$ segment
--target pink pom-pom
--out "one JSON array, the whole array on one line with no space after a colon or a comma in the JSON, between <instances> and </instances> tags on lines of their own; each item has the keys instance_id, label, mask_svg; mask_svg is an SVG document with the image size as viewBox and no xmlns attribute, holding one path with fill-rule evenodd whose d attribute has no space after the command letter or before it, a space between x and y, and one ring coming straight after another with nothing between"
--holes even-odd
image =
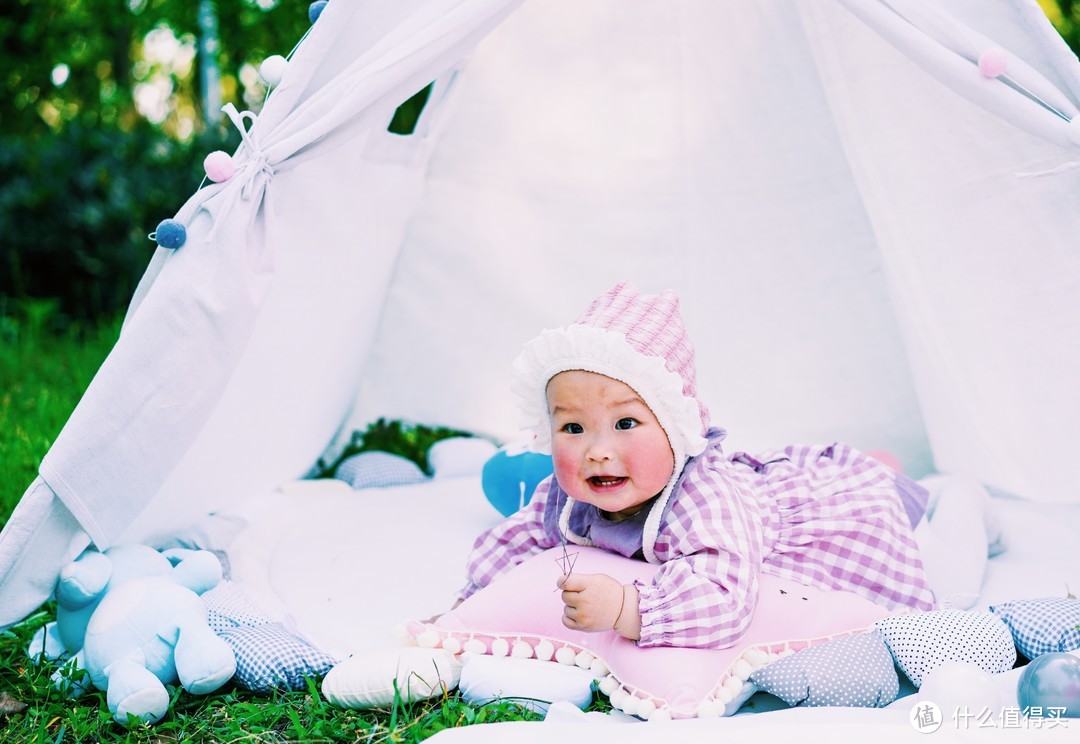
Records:
<instances>
[{"instance_id":1,"label":"pink pom-pom","mask_svg":"<svg viewBox=\"0 0 1080 744\"><path fill-rule=\"evenodd\" d=\"M995 46L984 51L980 56L978 60L978 67L981 74L987 78L996 78L1005 73L1007 66L1007 56L1004 50Z\"/></svg>"},{"instance_id":2,"label":"pink pom-pom","mask_svg":"<svg viewBox=\"0 0 1080 744\"><path fill-rule=\"evenodd\" d=\"M867 451L867 455L881 462L892 469L897 473L903 473L903 466L899 459L892 453L886 450L878 449Z\"/></svg>"},{"instance_id":3,"label":"pink pom-pom","mask_svg":"<svg viewBox=\"0 0 1080 744\"><path fill-rule=\"evenodd\" d=\"M203 163L206 174L209 179L215 183L219 183L227 180L235 174L236 167L232 157L227 153L221 150L212 152L206 156Z\"/></svg>"}]
</instances>

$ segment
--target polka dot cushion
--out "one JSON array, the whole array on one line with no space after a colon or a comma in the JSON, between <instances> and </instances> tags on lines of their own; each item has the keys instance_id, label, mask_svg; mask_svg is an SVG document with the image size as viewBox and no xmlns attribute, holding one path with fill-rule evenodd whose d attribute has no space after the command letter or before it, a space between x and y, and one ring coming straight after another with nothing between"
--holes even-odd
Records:
<instances>
[{"instance_id":1,"label":"polka dot cushion","mask_svg":"<svg viewBox=\"0 0 1080 744\"><path fill-rule=\"evenodd\" d=\"M1033 659L1042 654L1053 652L1065 652L1080 649L1080 600L1063 598L1042 598L1012 601L990 607L990 611L1002 619L1010 629L1018 651L1029 659Z\"/></svg>"},{"instance_id":2,"label":"polka dot cushion","mask_svg":"<svg viewBox=\"0 0 1080 744\"><path fill-rule=\"evenodd\" d=\"M220 635L223 631L239 627L254 627L270 622L271 618L260 609L229 580L223 580L215 587L201 596L207 609L209 627Z\"/></svg>"},{"instance_id":3,"label":"polka dot cushion","mask_svg":"<svg viewBox=\"0 0 1080 744\"><path fill-rule=\"evenodd\" d=\"M984 611L969 612L956 610L937 611L894 616L878 621L875 625L882 633L896 663L917 688L921 686L924 678L946 660L973 663L989 674L1004 672L1012 668L1016 660L1016 650L1009 629L1002 620L992 613Z\"/></svg>"},{"instance_id":4,"label":"polka dot cushion","mask_svg":"<svg viewBox=\"0 0 1080 744\"><path fill-rule=\"evenodd\" d=\"M895 700L899 692L899 680L892 657L880 631L875 631L834 639L822 645L804 649L770 664L750 675L750 681L792 706L818 707L827 706L860 707L883 707Z\"/></svg>"}]
</instances>

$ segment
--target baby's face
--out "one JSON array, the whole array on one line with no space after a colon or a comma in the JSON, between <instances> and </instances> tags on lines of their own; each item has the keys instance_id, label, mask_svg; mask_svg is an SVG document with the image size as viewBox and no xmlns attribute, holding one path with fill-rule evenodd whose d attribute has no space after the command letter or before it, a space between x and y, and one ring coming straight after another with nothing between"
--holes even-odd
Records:
<instances>
[{"instance_id":1,"label":"baby's face","mask_svg":"<svg viewBox=\"0 0 1080 744\"><path fill-rule=\"evenodd\" d=\"M552 443L555 474L560 485L574 498L620 516L628 516L638 511L644 503L662 491L671 477L674 467L674 456L666 434L653 413L633 389L621 382L597 373L581 371L567 371L554 376L548 383L547 394L552 430Z\"/></svg>"}]
</instances>

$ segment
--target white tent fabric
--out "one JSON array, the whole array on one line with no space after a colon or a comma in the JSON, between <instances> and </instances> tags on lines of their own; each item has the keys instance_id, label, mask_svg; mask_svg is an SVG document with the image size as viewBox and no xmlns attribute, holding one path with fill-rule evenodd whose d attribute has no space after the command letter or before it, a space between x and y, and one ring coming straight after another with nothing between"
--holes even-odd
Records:
<instances>
[{"instance_id":1,"label":"white tent fabric","mask_svg":"<svg viewBox=\"0 0 1080 744\"><path fill-rule=\"evenodd\" d=\"M512 0L364 0L329 4L244 139L241 173L225 184L199 191L179 213L189 229L185 247L155 256L118 343L43 463L38 478L0 537L0 625L18 620L44 599L57 567L85 545L156 539L191 521L304 474L334 438L381 415L451 425L506 439L517 432L506 372L518 348L542 328L569 322L591 297L621 279L679 291L698 352L702 393L736 449L836 439L895 452L911 474L962 470L995 487L1038 501L1080 502L1070 455L1080 447L1080 391L1072 381L1080 365L1080 167L1080 67L1031 0L771 0L752 3L699 0L543 0L522 5ZM395 106L432 79L438 80L416 134L402 138L384 131ZM982 78L976 63L989 44L1007 50L1009 70L999 79Z\"/></svg>"}]
</instances>

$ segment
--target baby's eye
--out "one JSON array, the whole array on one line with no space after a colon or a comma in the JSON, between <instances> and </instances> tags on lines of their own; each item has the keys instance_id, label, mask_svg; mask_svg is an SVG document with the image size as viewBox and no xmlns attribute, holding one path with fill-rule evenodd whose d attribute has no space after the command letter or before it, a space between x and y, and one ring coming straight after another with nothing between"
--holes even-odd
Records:
<instances>
[{"instance_id":1,"label":"baby's eye","mask_svg":"<svg viewBox=\"0 0 1080 744\"><path fill-rule=\"evenodd\" d=\"M579 434L583 433L584 429L580 424L571 422L566 424L561 427L561 430L567 433L572 434Z\"/></svg>"},{"instance_id":2,"label":"baby's eye","mask_svg":"<svg viewBox=\"0 0 1080 744\"><path fill-rule=\"evenodd\" d=\"M640 423L635 419L628 417L620 419L614 427L618 430L627 430L635 427Z\"/></svg>"}]
</instances>

